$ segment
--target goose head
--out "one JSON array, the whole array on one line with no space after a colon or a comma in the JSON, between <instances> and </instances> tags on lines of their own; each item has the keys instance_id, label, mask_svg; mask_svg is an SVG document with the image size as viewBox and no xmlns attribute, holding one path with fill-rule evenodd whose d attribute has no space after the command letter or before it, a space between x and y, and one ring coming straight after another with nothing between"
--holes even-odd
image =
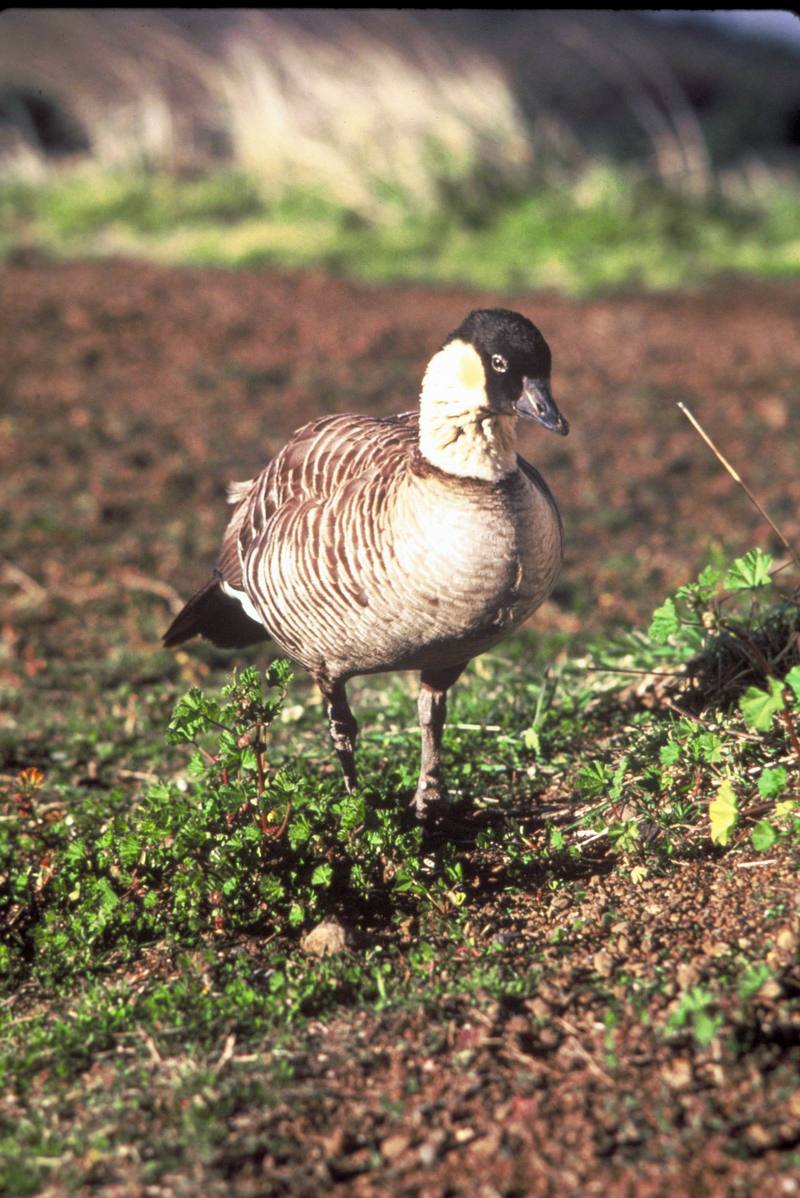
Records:
<instances>
[{"instance_id":1,"label":"goose head","mask_svg":"<svg viewBox=\"0 0 800 1198\"><path fill-rule=\"evenodd\" d=\"M423 381L420 399L420 449L424 456L443 471L459 476L496 481L517 469L516 444L518 418L535 421L550 430L566 436L569 427L554 401L550 388L551 354L545 338L532 322L521 314L505 309L474 310L448 337L429 363Z\"/></svg>"}]
</instances>

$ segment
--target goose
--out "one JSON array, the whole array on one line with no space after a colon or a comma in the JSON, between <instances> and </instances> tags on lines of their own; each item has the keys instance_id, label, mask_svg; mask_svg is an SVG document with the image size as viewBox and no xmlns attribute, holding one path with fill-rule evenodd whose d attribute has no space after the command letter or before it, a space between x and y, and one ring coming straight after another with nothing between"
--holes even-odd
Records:
<instances>
[{"instance_id":1,"label":"goose","mask_svg":"<svg viewBox=\"0 0 800 1198\"><path fill-rule=\"evenodd\" d=\"M506 309L473 310L430 359L422 381L418 410L382 418L351 414L328 415L302 426L254 479L230 484L228 498L233 507L213 577L190 599L163 636L165 646L176 646L198 634L222 648L238 648L268 640L310 672L325 700L331 737L348 792L357 785L355 754L358 726L348 703L346 683L355 676L392 671L420 671L418 710L421 733L420 775L412 806L421 822L439 818L447 804L440 752L449 689L472 659L512 633L539 607L554 586L563 558L563 528L558 506L542 475L517 453L517 419L531 420L563 436L569 431L550 391L551 353L544 336L526 316Z\"/></svg>"}]
</instances>

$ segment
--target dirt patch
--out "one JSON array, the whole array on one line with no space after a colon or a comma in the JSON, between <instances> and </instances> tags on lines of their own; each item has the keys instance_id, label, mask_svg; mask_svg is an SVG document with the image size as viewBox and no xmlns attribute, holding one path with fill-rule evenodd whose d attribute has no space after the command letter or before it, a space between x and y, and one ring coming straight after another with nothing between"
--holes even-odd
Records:
<instances>
[{"instance_id":1,"label":"dirt patch","mask_svg":"<svg viewBox=\"0 0 800 1198\"><path fill-rule=\"evenodd\" d=\"M755 871L735 868L724 875L714 862L684 864L669 877L634 888L618 878L591 877L576 900L537 894L479 917L517 951L521 973L534 947L548 941L536 998L477 1006L465 999L381 1020L358 1013L316 1026L294 1057L298 1079L273 1111L241 1112L241 1125L293 1146L283 1154L267 1152L255 1168L229 1157L246 1193L257 1194L259 1181L278 1192L313 1194L316 1186L336 1184L370 1198L388 1192L435 1198L445 1195L626 1195L795 1193L784 1153L800 1144L800 1019L786 1024L777 1013L776 998L800 992L795 890L775 862ZM680 995L695 985L716 993L708 1017L732 1020L735 1038L699 1047L689 1025L668 1034L668 1021L680 1005ZM767 943L777 978L746 1005L730 981L732 968ZM584 930L564 949L553 943L555 931L580 921ZM472 954L492 952L476 921ZM779 905L784 913L778 920L764 914ZM776 1192L778 1176L788 1183Z\"/></svg>"},{"instance_id":2,"label":"dirt patch","mask_svg":"<svg viewBox=\"0 0 800 1198\"><path fill-rule=\"evenodd\" d=\"M731 551L780 547L674 406L679 398L691 406L791 540L800 541L800 480L796 448L800 406L800 285L734 285L701 294L568 300L551 295L504 297L460 289L372 288L308 273L184 270L113 262L8 268L0 279L1 521L3 536L3 680L14 686L55 660L71 663L73 685L86 684L114 648L154 655L171 608L201 582L214 559L225 516L224 483L253 474L296 425L319 413L355 409L386 413L413 407L426 359L471 307L503 303L528 313L554 349L554 391L574 430L566 441L530 431L523 448L550 481L563 511L569 552L560 585L535 622L543 630L578 632L646 618L665 592L692 577L714 543ZM85 1191L124 1195L316 1193L444 1195L792 1195L800 1191L800 1023L775 1004L798 995L796 877L787 848L753 868L733 856L678 863L668 876L640 883L590 870L568 894L531 893L482 902L464 952L490 956L495 941L518 952L521 973L536 952L543 963L536 998L498 1003L461 998L410 1013L344 1012L305 1031L290 1050L294 1077L266 1107L240 1098L270 1054L227 1053L213 1084L238 1071L225 1145L146 1186L139 1179L153 1125L184 1117L169 1060L155 1060L148 1076L148 1102L130 1107L131 1152L85 1164ZM680 1003L698 987L710 996L702 1013L735 1029L730 1042L706 1037ZM770 966L765 984L748 986L753 961ZM103 1086L103 1061L90 1069L84 1089ZM143 624L135 597L143 593L153 609ZM567 954L558 928L570 929Z\"/></svg>"},{"instance_id":3,"label":"dirt patch","mask_svg":"<svg viewBox=\"0 0 800 1198\"><path fill-rule=\"evenodd\" d=\"M778 550L771 533L674 406L677 399L688 402L791 540L800 540L800 481L795 452L800 370L800 285L741 285L701 294L614 298L577 302L550 295L506 297L457 289L372 288L309 274L181 270L111 262L8 269L0 280L3 418L1 454L5 555L41 583L102 584L119 568L131 569L189 592L213 562L224 521L223 486L229 478L250 477L298 424L323 412L357 409L385 413L414 407L425 361L471 307L502 302L527 312L544 330L554 352L554 391L573 428L566 442L534 430L525 433L523 451L544 471L561 505L567 532L567 558L559 588L536 620L539 627L575 628L647 618L665 592L690 578L715 543L737 552L757 543Z\"/></svg>"}]
</instances>

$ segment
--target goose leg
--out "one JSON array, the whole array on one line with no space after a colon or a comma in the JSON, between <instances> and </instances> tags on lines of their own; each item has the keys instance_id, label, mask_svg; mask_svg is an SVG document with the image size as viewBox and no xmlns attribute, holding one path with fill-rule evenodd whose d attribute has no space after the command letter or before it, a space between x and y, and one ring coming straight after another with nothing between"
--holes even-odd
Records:
<instances>
[{"instance_id":1,"label":"goose leg","mask_svg":"<svg viewBox=\"0 0 800 1198\"><path fill-rule=\"evenodd\" d=\"M355 747L357 742L358 724L348 704L344 681L328 683L317 678L327 709L331 737L343 772L347 793L352 793L356 787Z\"/></svg>"},{"instance_id":2,"label":"goose leg","mask_svg":"<svg viewBox=\"0 0 800 1198\"><path fill-rule=\"evenodd\" d=\"M441 739L446 717L447 691L460 675L467 663L447 669L437 671L427 670L421 671L421 684L418 701L418 708L421 733L421 761L419 782L412 804L418 820L424 820L446 800L447 790L442 778L441 763Z\"/></svg>"}]
</instances>

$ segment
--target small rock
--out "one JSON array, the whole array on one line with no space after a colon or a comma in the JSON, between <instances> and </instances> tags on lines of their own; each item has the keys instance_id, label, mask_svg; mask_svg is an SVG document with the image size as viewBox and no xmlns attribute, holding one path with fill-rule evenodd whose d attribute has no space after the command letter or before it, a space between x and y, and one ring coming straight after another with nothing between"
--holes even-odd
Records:
<instances>
[{"instance_id":1,"label":"small rock","mask_svg":"<svg viewBox=\"0 0 800 1198\"><path fill-rule=\"evenodd\" d=\"M432 1133L427 1142L421 1145L418 1150L418 1154L420 1162L424 1167L428 1168L432 1166L440 1154L447 1139L447 1133L440 1129Z\"/></svg>"},{"instance_id":2,"label":"small rock","mask_svg":"<svg viewBox=\"0 0 800 1198\"><path fill-rule=\"evenodd\" d=\"M756 1150L764 1150L772 1145L773 1137L767 1128L758 1123L754 1123L745 1129L744 1138L749 1147Z\"/></svg>"},{"instance_id":3,"label":"small rock","mask_svg":"<svg viewBox=\"0 0 800 1198\"><path fill-rule=\"evenodd\" d=\"M381 1154L386 1160L391 1161L395 1160L405 1152L409 1145L409 1139L405 1134L397 1133L389 1136L382 1142L380 1148Z\"/></svg>"},{"instance_id":4,"label":"small rock","mask_svg":"<svg viewBox=\"0 0 800 1198\"><path fill-rule=\"evenodd\" d=\"M615 963L612 955L604 950L600 950L593 955L593 966L598 975L602 977L607 977L613 972Z\"/></svg>"},{"instance_id":5,"label":"small rock","mask_svg":"<svg viewBox=\"0 0 800 1198\"><path fill-rule=\"evenodd\" d=\"M301 946L306 953L322 957L339 953L347 949L347 934L343 926L336 919L326 919L321 922L302 939Z\"/></svg>"},{"instance_id":6,"label":"small rock","mask_svg":"<svg viewBox=\"0 0 800 1198\"><path fill-rule=\"evenodd\" d=\"M782 996L782 985L776 980L772 978L767 980L762 984L757 993L759 998L767 1000L775 1000Z\"/></svg>"},{"instance_id":7,"label":"small rock","mask_svg":"<svg viewBox=\"0 0 800 1198\"><path fill-rule=\"evenodd\" d=\"M661 1068L661 1075L668 1086L674 1090L681 1090L689 1088L692 1084L692 1071L690 1061L678 1058Z\"/></svg>"},{"instance_id":8,"label":"small rock","mask_svg":"<svg viewBox=\"0 0 800 1198\"><path fill-rule=\"evenodd\" d=\"M526 1000L524 1005L531 1015L540 1022L545 1023L551 1016L551 1009L541 997L537 996L529 1000Z\"/></svg>"}]
</instances>

